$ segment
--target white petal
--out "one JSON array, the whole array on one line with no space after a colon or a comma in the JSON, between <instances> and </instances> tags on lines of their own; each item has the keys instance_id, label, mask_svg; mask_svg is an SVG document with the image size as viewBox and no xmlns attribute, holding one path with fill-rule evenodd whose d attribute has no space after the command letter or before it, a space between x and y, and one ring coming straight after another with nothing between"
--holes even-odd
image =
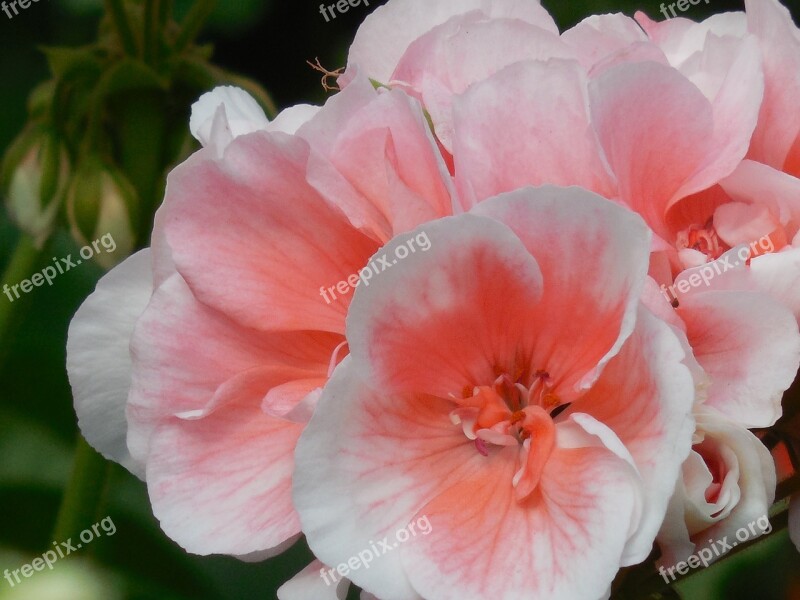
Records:
<instances>
[{"instance_id":1,"label":"white petal","mask_svg":"<svg viewBox=\"0 0 800 600\"><path fill-rule=\"evenodd\" d=\"M221 86L202 95L192 106L190 121L190 129L193 135L204 146L216 146L220 154L231 140L242 135L267 128L269 122L264 112L256 100L243 90L232 86Z\"/></svg>"},{"instance_id":2,"label":"white petal","mask_svg":"<svg viewBox=\"0 0 800 600\"><path fill-rule=\"evenodd\" d=\"M277 592L278 600L344 600L347 595L350 583L348 579L343 579L334 571L338 583L334 583L327 567L317 559L287 582L281 586ZM321 574L324 570L327 578L328 584Z\"/></svg>"},{"instance_id":3,"label":"white petal","mask_svg":"<svg viewBox=\"0 0 800 600\"><path fill-rule=\"evenodd\" d=\"M67 368L80 429L86 440L104 456L121 464L139 477L143 477L143 465L136 464L131 457L126 443L127 431L125 408L131 383L131 360L129 345L135 323L143 312L152 294L152 282L151 251L146 249L130 257L102 278L93 294L83 303L70 324L67 345Z\"/></svg>"},{"instance_id":4,"label":"white petal","mask_svg":"<svg viewBox=\"0 0 800 600\"><path fill-rule=\"evenodd\" d=\"M287 108L281 111L267 127L268 131L275 131L290 134L294 134L303 125L314 117L321 108L320 106L305 104L299 104Z\"/></svg>"}]
</instances>

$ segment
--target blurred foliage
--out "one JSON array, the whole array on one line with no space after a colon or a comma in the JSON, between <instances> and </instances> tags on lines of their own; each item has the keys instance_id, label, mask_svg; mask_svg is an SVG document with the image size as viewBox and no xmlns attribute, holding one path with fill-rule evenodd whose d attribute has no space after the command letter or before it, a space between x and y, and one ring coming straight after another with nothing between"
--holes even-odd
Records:
<instances>
[{"instance_id":1,"label":"blurred foliage","mask_svg":"<svg viewBox=\"0 0 800 600\"><path fill-rule=\"evenodd\" d=\"M65 369L66 332L70 319L104 271L95 264L86 264L59 277L56 286L44 287L14 303L14 317L0 353L0 571L19 568L50 547L59 504L70 474L77 431ZM169 599L231 600L274 597L278 586L306 565L312 556L302 541L282 556L252 565L228 557L198 557L189 555L164 536L152 514L144 485L119 466L113 466L102 516L111 515L118 530L113 537L102 537L56 566L13 588L0 578L0 600L130 600ZM280 107L299 102L323 102L326 96L317 74L305 62L317 58L330 70L345 64L347 46L361 20L381 1L340 16L329 24L320 17L317 2L265 0L219 1L199 41L213 43L215 70L207 70L191 83L184 71L175 77L185 84L178 88L157 84L159 100L170 111L164 121L168 137L188 141L189 103L224 74L243 73L270 91ZM94 41L103 13L102 0L53 0L34 4L10 21L0 12L0 148L4 153L28 120L27 100L37 85L51 77L51 69L69 68L69 53L42 52L43 47L85 48ZM800 559L783 532L737 555L732 560L694 573L676 587L682 597L694 600L759 598L763 600L800 599ZM660 2L623 0L544 1L562 27L568 27L590 13L642 10L657 19ZM0 210L0 271L5 269L20 235ZM44 260L77 253L78 245L63 229L46 242ZM131 108L125 105L132 91L123 87L105 106L108 124L114 125ZM698 19L723 10L741 9L742 2L712 0L691 8L690 18ZM149 77L115 55L122 83ZM189 149L182 140L171 144L161 164L166 166ZM175 19L181 23L193 5L191 0L175 1ZM123 152L112 143L105 156L129 169ZM194 56L202 62L212 49L201 45ZM88 121L79 121L66 127L79 135ZM71 58L87 61L91 77L93 56L86 53ZM152 181L154 204L164 180ZM138 152L147 151L150 139L139 140ZM797 18L800 6L793 0L787 3ZM120 133L123 139L136 133L135 126ZM81 148L72 147L73 160Z\"/></svg>"}]
</instances>

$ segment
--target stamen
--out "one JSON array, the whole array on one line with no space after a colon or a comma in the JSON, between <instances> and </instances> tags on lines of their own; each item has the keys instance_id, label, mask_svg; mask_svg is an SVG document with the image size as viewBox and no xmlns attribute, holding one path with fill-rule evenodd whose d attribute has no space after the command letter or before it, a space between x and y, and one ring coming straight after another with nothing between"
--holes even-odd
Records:
<instances>
[{"instance_id":1,"label":"stamen","mask_svg":"<svg viewBox=\"0 0 800 600\"><path fill-rule=\"evenodd\" d=\"M475 446L478 452L483 456L488 457L488 448L485 441L477 437L474 441Z\"/></svg>"},{"instance_id":2,"label":"stamen","mask_svg":"<svg viewBox=\"0 0 800 600\"><path fill-rule=\"evenodd\" d=\"M328 370L327 377L330 378L333 372L338 364L338 357L340 352L342 348L348 344L348 341L343 341L335 348L332 354Z\"/></svg>"}]
</instances>

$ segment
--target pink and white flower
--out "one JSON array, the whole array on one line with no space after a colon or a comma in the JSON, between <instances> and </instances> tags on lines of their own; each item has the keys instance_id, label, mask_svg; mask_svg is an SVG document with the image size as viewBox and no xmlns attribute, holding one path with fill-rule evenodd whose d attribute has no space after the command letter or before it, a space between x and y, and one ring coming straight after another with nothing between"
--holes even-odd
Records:
<instances>
[{"instance_id":1,"label":"pink and white flower","mask_svg":"<svg viewBox=\"0 0 800 600\"><path fill-rule=\"evenodd\" d=\"M194 111L191 129L206 146L170 174L165 201L156 218L153 246L110 273L81 309L70 327L68 364L83 435L109 457L122 462L147 481L153 509L166 533L195 554L220 553L261 557L281 550L301 532L290 496L294 446L333 367L347 354L343 330L350 296L326 303L318 290L360 271L386 240L425 221L451 213L450 181L418 105L400 91L378 93L363 79L319 109L299 108L268 124L256 104L239 90L223 89L201 99Z\"/></svg>"},{"instance_id":2,"label":"pink and white flower","mask_svg":"<svg viewBox=\"0 0 800 600\"><path fill-rule=\"evenodd\" d=\"M357 290L347 324L351 354L336 370L297 448L294 497L310 547L323 562L336 565L423 514L430 518L431 535L415 538L351 576L354 582L385 600L413 598L517 598L523 589L532 596L554 598L599 598L620 568L646 559L691 442L693 385L678 339L638 301L646 276L649 234L639 217L579 188L526 188L483 203L469 214L423 225L433 244L430 252L412 257L368 288ZM575 564L582 564L580 578L570 574Z\"/></svg>"}]
</instances>

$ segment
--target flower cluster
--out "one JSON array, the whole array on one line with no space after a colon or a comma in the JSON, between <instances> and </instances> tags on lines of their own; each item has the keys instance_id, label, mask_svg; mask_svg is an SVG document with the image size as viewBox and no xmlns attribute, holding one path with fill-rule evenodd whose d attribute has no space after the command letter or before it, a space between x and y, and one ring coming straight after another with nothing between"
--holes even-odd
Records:
<instances>
[{"instance_id":1,"label":"flower cluster","mask_svg":"<svg viewBox=\"0 0 800 600\"><path fill-rule=\"evenodd\" d=\"M672 566L766 515L776 495L776 466L768 449L752 430L774 426L800 363L800 112L800 33L777 0L747 0L747 12L718 15L700 24L681 18L656 23L643 14L593 16L561 34L549 14L535 0L391 0L368 16L355 37L337 92L322 106L294 105L271 122L245 92L225 86L203 96L193 107L190 129L204 147L170 173L164 201L155 218L152 244L110 272L74 317L68 338L68 368L82 433L98 450L146 480L155 515L166 533L190 552L230 554L252 560L278 554L303 534L318 560L281 588L279 598L335 598L338 591L319 576L422 518L431 529L348 574L367 596L384 600L518 598L597 599L607 596L619 569L647 561ZM319 290L424 237L428 244L333 303L320 302Z\"/></svg>"}]
</instances>

